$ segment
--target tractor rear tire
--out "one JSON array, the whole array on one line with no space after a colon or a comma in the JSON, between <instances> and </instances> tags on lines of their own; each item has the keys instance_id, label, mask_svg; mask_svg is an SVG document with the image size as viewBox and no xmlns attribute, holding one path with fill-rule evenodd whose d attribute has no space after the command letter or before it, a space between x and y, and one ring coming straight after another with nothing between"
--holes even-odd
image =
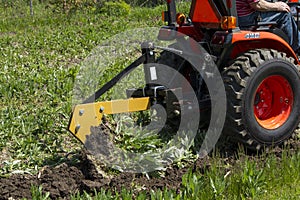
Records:
<instances>
[{"instance_id":1,"label":"tractor rear tire","mask_svg":"<svg viewBox=\"0 0 300 200\"><path fill-rule=\"evenodd\" d=\"M288 58L285 53L279 52L275 50L263 49L258 49L249 51L236 58L231 65L224 70L222 74L225 86L227 98L227 108L226 119L223 132L232 141L243 144L249 149L258 150L264 147L278 145L289 139L300 122L300 77L299 70L295 64L293 58Z\"/></svg>"}]
</instances>

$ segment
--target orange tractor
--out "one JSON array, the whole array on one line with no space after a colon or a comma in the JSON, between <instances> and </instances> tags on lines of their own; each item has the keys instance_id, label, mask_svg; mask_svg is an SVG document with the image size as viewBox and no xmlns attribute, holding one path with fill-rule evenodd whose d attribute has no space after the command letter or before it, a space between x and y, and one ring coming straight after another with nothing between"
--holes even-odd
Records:
<instances>
[{"instance_id":1,"label":"orange tractor","mask_svg":"<svg viewBox=\"0 0 300 200\"><path fill-rule=\"evenodd\" d=\"M281 144L292 136L300 121L300 85L299 62L298 57L286 40L286 36L273 23L265 24L259 24L247 30L241 30L238 24L236 11L235 0L192 0L189 16L176 12L175 0L166 0L168 10L163 12L163 18L166 23L160 30L158 36L159 40L175 41L172 45L156 55L156 46L150 43L142 43L142 56L134 62L82 103L75 106L70 120L69 129L82 143L86 144L89 137L92 133L91 127L100 125L104 115L125 112L137 112L149 109L153 105L158 104L166 109L168 123L180 119L187 117L192 113L182 111L181 106L187 105L192 101L187 94L189 89L181 85L175 84L173 88L160 85L160 72L164 64L170 66L183 76L189 82L197 99L197 108L193 108L191 112L197 112L201 113L197 126L206 128L213 120L218 122L218 118L212 119L214 103L211 98L212 94L205 80L207 75L194 68L193 61L188 59L194 55L204 51L197 49L197 44L205 50L206 54L216 65L217 72L221 75L224 86L225 100L223 104L224 110L220 109L218 114L225 116L222 130L222 134L232 142L244 144L247 148L258 149L268 146ZM101 102L95 102L98 98L111 88L125 75L140 65L144 66L145 79L151 81L143 88L131 91L128 99ZM181 97L174 98L173 91L181 91ZM193 48L191 55L179 56ZM190 45L186 49L181 48L183 41ZM210 76L214 76L214 70L210 71ZM129 109L123 106L128 104Z\"/></svg>"}]
</instances>

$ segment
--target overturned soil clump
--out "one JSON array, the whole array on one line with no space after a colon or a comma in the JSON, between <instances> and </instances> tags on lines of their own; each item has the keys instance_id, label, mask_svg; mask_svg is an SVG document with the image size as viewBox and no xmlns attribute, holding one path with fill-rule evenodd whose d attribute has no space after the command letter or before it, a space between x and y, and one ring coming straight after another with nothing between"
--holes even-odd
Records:
<instances>
[{"instance_id":1,"label":"overturned soil clump","mask_svg":"<svg viewBox=\"0 0 300 200\"><path fill-rule=\"evenodd\" d=\"M104 173L99 172L99 166L94 165L95 161L92 161L84 150L80 154L76 155L77 162L67 161L56 166L45 166L36 175L22 174L14 174L9 177L4 177L0 178L0 199L18 199L23 198L32 199L31 190L32 186L42 187L43 192L44 194L49 193L51 199L70 199L72 195L85 192L92 194L96 191L105 190L110 190L113 192L121 192L122 188L130 189L134 192L145 191L171 189L177 192L180 192L182 179L182 176L191 169L201 173L209 169L211 160L212 159L208 156L203 159L200 159L184 168L179 168L175 166L169 168L163 172L163 177L154 172L155 173L150 173L148 177L142 174L126 173L110 173L115 175L108 176ZM226 156L221 156L222 162L229 164L234 164L237 160L235 152L229 149L225 151ZM299 150L300 142L293 140L289 145L289 149L296 151ZM276 154L280 160L282 149L278 147L272 150L272 154ZM257 159L258 162L263 162L258 156L251 156L251 159Z\"/></svg>"},{"instance_id":2,"label":"overturned soil clump","mask_svg":"<svg viewBox=\"0 0 300 200\"><path fill-rule=\"evenodd\" d=\"M31 199L31 186L42 186L44 193L50 192L50 198L53 199L63 198L68 199L73 195L85 191L89 193L94 193L95 190L99 191L102 189L106 190L115 188L115 191L121 192L122 188L132 189L132 183L141 186L144 190L155 189L153 190L168 188L176 190L180 189L182 175L186 172L187 169L171 168L165 171L165 178L153 177L149 179L144 175L129 173L120 173L112 177L105 177L98 172L92 161L88 158L84 152L80 156L80 162L73 164L66 162L54 167L46 166L40 170L38 174L34 175L28 175L14 174L9 177L0 179L0 199L7 199L11 198L15 199L22 198L26 198Z\"/></svg>"}]
</instances>

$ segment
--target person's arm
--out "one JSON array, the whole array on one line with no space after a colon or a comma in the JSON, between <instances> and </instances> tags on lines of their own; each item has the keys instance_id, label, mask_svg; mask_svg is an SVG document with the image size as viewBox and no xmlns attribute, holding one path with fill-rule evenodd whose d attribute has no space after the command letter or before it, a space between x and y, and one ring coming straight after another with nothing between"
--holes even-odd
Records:
<instances>
[{"instance_id":1,"label":"person's arm","mask_svg":"<svg viewBox=\"0 0 300 200\"><path fill-rule=\"evenodd\" d=\"M259 0L258 2L252 3L250 5L252 8L258 11L263 11L261 12L268 11L277 11L286 12L290 12L290 7L285 3L281 1L276 2L272 3L264 0Z\"/></svg>"}]
</instances>

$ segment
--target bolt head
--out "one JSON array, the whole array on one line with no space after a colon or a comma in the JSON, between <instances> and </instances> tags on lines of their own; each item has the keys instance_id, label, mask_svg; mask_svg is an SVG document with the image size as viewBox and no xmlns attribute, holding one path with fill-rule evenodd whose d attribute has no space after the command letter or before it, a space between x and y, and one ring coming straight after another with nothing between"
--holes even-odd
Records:
<instances>
[{"instance_id":1,"label":"bolt head","mask_svg":"<svg viewBox=\"0 0 300 200\"><path fill-rule=\"evenodd\" d=\"M79 124L78 125L77 124L75 128L75 132L76 134L79 130L81 126Z\"/></svg>"},{"instance_id":2,"label":"bolt head","mask_svg":"<svg viewBox=\"0 0 300 200\"><path fill-rule=\"evenodd\" d=\"M81 117L84 113L84 110L82 109L80 111L79 109L79 114Z\"/></svg>"},{"instance_id":3,"label":"bolt head","mask_svg":"<svg viewBox=\"0 0 300 200\"><path fill-rule=\"evenodd\" d=\"M102 105L99 110L101 114L104 110L104 107Z\"/></svg>"}]
</instances>

